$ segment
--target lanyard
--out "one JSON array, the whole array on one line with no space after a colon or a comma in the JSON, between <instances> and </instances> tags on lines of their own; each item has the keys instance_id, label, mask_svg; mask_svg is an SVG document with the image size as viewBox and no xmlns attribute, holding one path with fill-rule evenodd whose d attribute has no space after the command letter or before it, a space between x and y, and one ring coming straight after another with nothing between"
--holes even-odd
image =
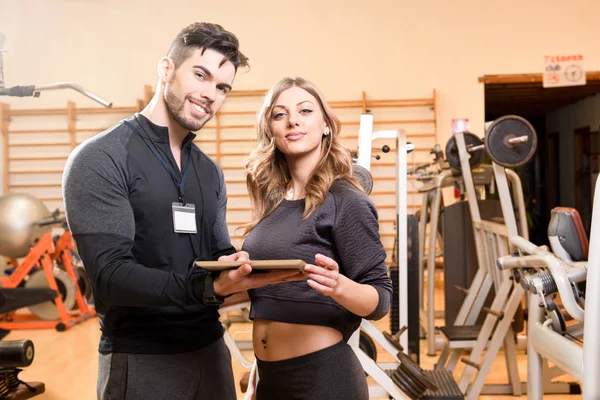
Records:
<instances>
[{"instance_id":1,"label":"lanyard","mask_svg":"<svg viewBox=\"0 0 600 400\"><path fill-rule=\"evenodd\" d=\"M137 127L130 123L129 121L123 120L123 123L133 130L142 140L156 157L167 171L176 185L178 189L181 202L185 205L184 188L185 181L188 173L191 160L191 147L187 163L182 174L181 179L179 179L174 171L170 167L153 145L152 147L144 138L144 137Z\"/></svg>"}]
</instances>

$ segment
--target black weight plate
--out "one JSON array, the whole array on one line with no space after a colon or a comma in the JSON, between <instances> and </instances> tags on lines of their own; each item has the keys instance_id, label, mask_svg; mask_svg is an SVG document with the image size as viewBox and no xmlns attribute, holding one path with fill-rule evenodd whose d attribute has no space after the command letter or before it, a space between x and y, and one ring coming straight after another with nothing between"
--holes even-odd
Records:
<instances>
[{"instance_id":1,"label":"black weight plate","mask_svg":"<svg viewBox=\"0 0 600 400\"><path fill-rule=\"evenodd\" d=\"M365 168L357 164L352 164L352 174L355 179L359 182L365 191L367 195L371 193L373 186L373 180L372 176L369 171Z\"/></svg>"},{"instance_id":2,"label":"black weight plate","mask_svg":"<svg viewBox=\"0 0 600 400\"><path fill-rule=\"evenodd\" d=\"M507 115L496 120L491 124L486 133L485 140L485 144L486 150L492 160L496 163L507 168L513 168L521 166L525 164L533 158L537 147L537 136L534 128L528 121L521 117L513 115ZM521 136L528 136L528 141L521 143L517 143L512 145L508 143L508 139L512 137L519 137Z\"/></svg>"},{"instance_id":3,"label":"black weight plate","mask_svg":"<svg viewBox=\"0 0 600 400\"><path fill-rule=\"evenodd\" d=\"M403 371L397 369L391 376L392 381L407 395L408 395L410 399L416 400L420 398L425 391L415 391L412 387L408 382L410 379L405 375Z\"/></svg>"},{"instance_id":4,"label":"black weight plate","mask_svg":"<svg viewBox=\"0 0 600 400\"><path fill-rule=\"evenodd\" d=\"M549 316L552 321L552 326L554 331L562 335L564 335L566 331L566 322L560 310L556 304L549 298L546 301L548 306L546 312L547 316Z\"/></svg>"},{"instance_id":5,"label":"black weight plate","mask_svg":"<svg viewBox=\"0 0 600 400\"><path fill-rule=\"evenodd\" d=\"M377 351L375 343L372 338L361 330L359 338L359 348L369 357L373 360L377 362Z\"/></svg>"},{"instance_id":6,"label":"black weight plate","mask_svg":"<svg viewBox=\"0 0 600 400\"><path fill-rule=\"evenodd\" d=\"M455 169L460 170L460 159L456 139L454 135L447 143L445 148L446 158L450 166ZM476 135L466 131L463 135L467 149L471 147L482 145L483 141ZM469 160L470 168L473 169L480 165L483 159L484 153L484 149L474 151L469 153L471 157Z\"/></svg>"},{"instance_id":7,"label":"black weight plate","mask_svg":"<svg viewBox=\"0 0 600 400\"><path fill-rule=\"evenodd\" d=\"M83 266L77 266L76 269L78 276L78 284L82 293L84 297L88 302L92 302L93 298L92 297L92 293L91 286L87 272Z\"/></svg>"},{"instance_id":8,"label":"black weight plate","mask_svg":"<svg viewBox=\"0 0 600 400\"><path fill-rule=\"evenodd\" d=\"M397 369L399 369L406 379L405 379L407 386L411 387L413 391L423 394L427 389L420 381L412 377L411 372L406 369L401 366Z\"/></svg>"},{"instance_id":9,"label":"black weight plate","mask_svg":"<svg viewBox=\"0 0 600 400\"><path fill-rule=\"evenodd\" d=\"M410 377L416 380L423 386L434 392L439 390L436 384L428 377L424 375L423 371L418 364L417 364L407 355L402 352L398 352L397 356L401 364L400 367L401 368L410 375Z\"/></svg>"}]
</instances>

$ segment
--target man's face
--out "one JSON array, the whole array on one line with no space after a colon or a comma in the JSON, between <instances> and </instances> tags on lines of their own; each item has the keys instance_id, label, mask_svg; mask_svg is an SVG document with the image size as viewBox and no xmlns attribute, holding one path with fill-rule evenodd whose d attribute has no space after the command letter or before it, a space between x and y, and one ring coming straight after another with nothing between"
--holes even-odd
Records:
<instances>
[{"instance_id":1,"label":"man's face","mask_svg":"<svg viewBox=\"0 0 600 400\"><path fill-rule=\"evenodd\" d=\"M224 56L220 53L210 49L205 50L203 54L201 49L195 49L191 55L171 75L166 84L164 96L168 112L185 130L196 131L203 127L221 107L232 86L236 71L234 65L228 60L221 65Z\"/></svg>"}]
</instances>

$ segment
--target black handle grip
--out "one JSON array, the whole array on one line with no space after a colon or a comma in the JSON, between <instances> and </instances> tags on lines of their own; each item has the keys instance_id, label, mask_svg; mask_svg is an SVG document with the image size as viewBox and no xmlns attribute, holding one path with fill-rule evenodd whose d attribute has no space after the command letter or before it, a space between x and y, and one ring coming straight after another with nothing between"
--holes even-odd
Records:
<instances>
[{"instance_id":1,"label":"black handle grip","mask_svg":"<svg viewBox=\"0 0 600 400\"><path fill-rule=\"evenodd\" d=\"M30 85L28 86L16 86L0 90L0 95L18 97L27 97L34 96L35 90L35 85Z\"/></svg>"}]
</instances>

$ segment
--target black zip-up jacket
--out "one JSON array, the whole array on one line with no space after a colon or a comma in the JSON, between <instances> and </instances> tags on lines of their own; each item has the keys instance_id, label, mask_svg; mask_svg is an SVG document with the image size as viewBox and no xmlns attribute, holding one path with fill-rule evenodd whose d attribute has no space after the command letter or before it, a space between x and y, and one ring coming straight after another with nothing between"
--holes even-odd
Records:
<instances>
[{"instance_id":1,"label":"black zip-up jacket","mask_svg":"<svg viewBox=\"0 0 600 400\"><path fill-rule=\"evenodd\" d=\"M123 122L84 142L73 151L66 164L63 179L63 193L67 221L90 279L102 334L99 351L103 353L115 352L156 354L192 351L218 340L223 334L217 306L202 305L204 273L193 266L194 259L215 260L220 256L234 253L226 225L226 190L222 169L192 142L196 135L189 133L182 143L181 164L183 169L191 154L191 163L184 188L185 202L195 204L197 234L174 233L172 204L179 201L178 188L166 169L147 145L154 146L180 179L181 174L170 151L168 129L154 124L139 113L126 120L138 128L141 137Z\"/></svg>"}]
</instances>

